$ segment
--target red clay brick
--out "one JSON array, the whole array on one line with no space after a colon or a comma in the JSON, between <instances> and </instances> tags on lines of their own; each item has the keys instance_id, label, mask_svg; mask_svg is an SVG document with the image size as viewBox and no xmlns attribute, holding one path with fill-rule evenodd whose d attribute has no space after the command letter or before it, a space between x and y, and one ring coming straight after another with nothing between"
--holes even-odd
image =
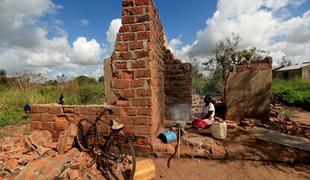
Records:
<instances>
[{"instance_id":1,"label":"red clay brick","mask_svg":"<svg viewBox=\"0 0 310 180\"><path fill-rule=\"evenodd\" d=\"M122 17L122 24L131 24L136 22L136 18L131 16L127 17L129 16L125 17Z\"/></svg>"},{"instance_id":2,"label":"red clay brick","mask_svg":"<svg viewBox=\"0 0 310 180\"><path fill-rule=\"evenodd\" d=\"M64 107L63 110L64 113L74 113L74 108L72 107Z\"/></svg>"},{"instance_id":3,"label":"red clay brick","mask_svg":"<svg viewBox=\"0 0 310 180\"><path fill-rule=\"evenodd\" d=\"M137 17L136 22L149 22L150 20L151 19L149 14L145 14L145 15Z\"/></svg>"},{"instance_id":4,"label":"red clay brick","mask_svg":"<svg viewBox=\"0 0 310 180\"><path fill-rule=\"evenodd\" d=\"M146 64L145 60L138 60L132 63L132 68L136 69L145 68L146 67L145 63Z\"/></svg>"},{"instance_id":5,"label":"red clay brick","mask_svg":"<svg viewBox=\"0 0 310 180\"><path fill-rule=\"evenodd\" d=\"M67 120L64 119L66 118L57 118L55 122L55 130L62 131L66 129L68 125L69 124Z\"/></svg>"},{"instance_id":6,"label":"red clay brick","mask_svg":"<svg viewBox=\"0 0 310 180\"><path fill-rule=\"evenodd\" d=\"M125 7L135 6L134 5L134 0L123 0L122 2L122 6Z\"/></svg>"},{"instance_id":7,"label":"red clay brick","mask_svg":"<svg viewBox=\"0 0 310 180\"><path fill-rule=\"evenodd\" d=\"M150 0L135 0L135 5L138 6L145 5L149 5L150 4Z\"/></svg>"},{"instance_id":8,"label":"red clay brick","mask_svg":"<svg viewBox=\"0 0 310 180\"><path fill-rule=\"evenodd\" d=\"M42 117L41 121L46 122L50 122L55 120L55 115L46 114L42 114L41 117Z\"/></svg>"},{"instance_id":9,"label":"red clay brick","mask_svg":"<svg viewBox=\"0 0 310 180\"><path fill-rule=\"evenodd\" d=\"M123 38L122 34L117 34L116 41L119 41L117 42L122 41L122 36Z\"/></svg>"},{"instance_id":10,"label":"red clay brick","mask_svg":"<svg viewBox=\"0 0 310 180\"><path fill-rule=\"evenodd\" d=\"M152 109L150 108L137 108L137 115L152 115Z\"/></svg>"},{"instance_id":11,"label":"red clay brick","mask_svg":"<svg viewBox=\"0 0 310 180\"><path fill-rule=\"evenodd\" d=\"M55 106L51 105L49 108L49 113L54 114L61 114L62 112L62 106Z\"/></svg>"},{"instance_id":12,"label":"red clay brick","mask_svg":"<svg viewBox=\"0 0 310 180\"><path fill-rule=\"evenodd\" d=\"M45 105L42 105L38 106L38 112L43 113L47 113L49 111L49 107Z\"/></svg>"},{"instance_id":13,"label":"red clay brick","mask_svg":"<svg viewBox=\"0 0 310 180\"><path fill-rule=\"evenodd\" d=\"M126 44L118 43L120 44L116 44L115 50L118 51L127 51L128 49L128 45Z\"/></svg>"},{"instance_id":14,"label":"red clay brick","mask_svg":"<svg viewBox=\"0 0 310 180\"><path fill-rule=\"evenodd\" d=\"M150 98L134 98L136 99L131 99L130 101L132 106L137 107L144 107L149 106L151 105L151 101Z\"/></svg>"},{"instance_id":15,"label":"red clay brick","mask_svg":"<svg viewBox=\"0 0 310 180\"><path fill-rule=\"evenodd\" d=\"M37 130L41 129L41 122L35 121L32 120L30 129L33 130Z\"/></svg>"},{"instance_id":16,"label":"red clay brick","mask_svg":"<svg viewBox=\"0 0 310 180\"><path fill-rule=\"evenodd\" d=\"M70 180L71 179L76 179L80 177L80 173L78 169L70 169L67 173L67 174Z\"/></svg>"},{"instance_id":17,"label":"red clay brick","mask_svg":"<svg viewBox=\"0 0 310 180\"><path fill-rule=\"evenodd\" d=\"M139 15L143 15L144 13L144 7L130 7L132 8L127 8L123 9L123 16L128 16Z\"/></svg>"},{"instance_id":18,"label":"red clay brick","mask_svg":"<svg viewBox=\"0 0 310 180\"><path fill-rule=\"evenodd\" d=\"M81 106L80 112L81 114L86 115L96 115L96 114L100 109L100 107L96 107L92 106L93 107L89 106L84 107L86 106L82 107Z\"/></svg>"},{"instance_id":19,"label":"red clay brick","mask_svg":"<svg viewBox=\"0 0 310 180\"><path fill-rule=\"evenodd\" d=\"M145 82L145 80L143 79L137 79L139 80L135 80L131 81L131 88L140 88L144 86Z\"/></svg>"},{"instance_id":20,"label":"red clay brick","mask_svg":"<svg viewBox=\"0 0 310 180\"><path fill-rule=\"evenodd\" d=\"M114 88L117 89L128 89L130 86L130 81L128 80L114 80L113 85Z\"/></svg>"},{"instance_id":21,"label":"red clay brick","mask_svg":"<svg viewBox=\"0 0 310 180\"><path fill-rule=\"evenodd\" d=\"M143 138L145 137L140 137L136 139L135 143L140 145L149 144L151 143L151 139L152 138L148 137Z\"/></svg>"},{"instance_id":22,"label":"red clay brick","mask_svg":"<svg viewBox=\"0 0 310 180\"><path fill-rule=\"evenodd\" d=\"M127 134L135 134L136 132L136 128L133 126L125 126L125 128L123 130L124 133Z\"/></svg>"},{"instance_id":23,"label":"red clay brick","mask_svg":"<svg viewBox=\"0 0 310 180\"><path fill-rule=\"evenodd\" d=\"M18 166L18 160L16 159L10 159L4 163L4 169L11 170L13 170L17 168Z\"/></svg>"},{"instance_id":24,"label":"red clay brick","mask_svg":"<svg viewBox=\"0 0 310 180\"><path fill-rule=\"evenodd\" d=\"M137 127L136 130L136 134L141 135L151 135L151 130L150 126L140 126L142 127Z\"/></svg>"},{"instance_id":25,"label":"red clay brick","mask_svg":"<svg viewBox=\"0 0 310 180\"><path fill-rule=\"evenodd\" d=\"M53 130L54 128L54 123L46 122L42 122L41 125L41 129L44 130Z\"/></svg>"},{"instance_id":26,"label":"red clay brick","mask_svg":"<svg viewBox=\"0 0 310 180\"><path fill-rule=\"evenodd\" d=\"M145 25L145 31L149 31L150 29L150 24L148 23L146 24Z\"/></svg>"},{"instance_id":27,"label":"red clay brick","mask_svg":"<svg viewBox=\"0 0 310 180\"><path fill-rule=\"evenodd\" d=\"M147 57L148 56L148 52L144 50L140 50L142 51L136 51L135 54L137 59Z\"/></svg>"},{"instance_id":28,"label":"red clay brick","mask_svg":"<svg viewBox=\"0 0 310 180\"><path fill-rule=\"evenodd\" d=\"M128 107L129 105L129 101L127 100L117 100L116 102L116 106L119 107Z\"/></svg>"},{"instance_id":29,"label":"red clay brick","mask_svg":"<svg viewBox=\"0 0 310 180\"><path fill-rule=\"evenodd\" d=\"M127 69L127 62L115 62L114 65L115 65L117 69Z\"/></svg>"},{"instance_id":30,"label":"red clay brick","mask_svg":"<svg viewBox=\"0 0 310 180\"><path fill-rule=\"evenodd\" d=\"M122 79L131 80L134 78L134 74L133 71L122 71L120 72Z\"/></svg>"},{"instance_id":31,"label":"red clay brick","mask_svg":"<svg viewBox=\"0 0 310 180\"><path fill-rule=\"evenodd\" d=\"M117 108L116 112L114 113L117 115L119 115L123 117L130 116L136 116L137 112L138 111L134 108Z\"/></svg>"},{"instance_id":32,"label":"red clay brick","mask_svg":"<svg viewBox=\"0 0 310 180\"><path fill-rule=\"evenodd\" d=\"M132 59L132 55L133 57L132 52L124 52L122 53L121 53L118 55L119 59L126 60Z\"/></svg>"},{"instance_id":33,"label":"red clay brick","mask_svg":"<svg viewBox=\"0 0 310 180\"><path fill-rule=\"evenodd\" d=\"M121 97L126 98L131 98L135 96L134 90L119 90L119 93Z\"/></svg>"},{"instance_id":34,"label":"red clay brick","mask_svg":"<svg viewBox=\"0 0 310 180\"><path fill-rule=\"evenodd\" d=\"M144 31L144 25L142 24L139 24L131 26L131 31L134 32L140 31Z\"/></svg>"},{"instance_id":35,"label":"red clay brick","mask_svg":"<svg viewBox=\"0 0 310 180\"><path fill-rule=\"evenodd\" d=\"M123 25L123 27L122 25L119 31L119 32L124 33L125 32L129 32L130 30L130 26L126 25Z\"/></svg>"},{"instance_id":36,"label":"red clay brick","mask_svg":"<svg viewBox=\"0 0 310 180\"><path fill-rule=\"evenodd\" d=\"M78 105L77 107L74 107L74 114L76 115L80 115L81 113L80 114L81 110L81 109Z\"/></svg>"},{"instance_id":37,"label":"red clay brick","mask_svg":"<svg viewBox=\"0 0 310 180\"><path fill-rule=\"evenodd\" d=\"M39 109L37 105L35 105L31 106L30 114L31 113L38 113L39 111Z\"/></svg>"},{"instance_id":38,"label":"red clay brick","mask_svg":"<svg viewBox=\"0 0 310 180\"><path fill-rule=\"evenodd\" d=\"M34 121L42 121L42 114L31 114L30 117L31 115L31 120Z\"/></svg>"},{"instance_id":39,"label":"red clay brick","mask_svg":"<svg viewBox=\"0 0 310 180\"><path fill-rule=\"evenodd\" d=\"M125 33L127 34L123 34L123 35L122 38L123 36L123 41L135 41L136 39L136 35L133 33Z\"/></svg>"},{"instance_id":40,"label":"red clay brick","mask_svg":"<svg viewBox=\"0 0 310 180\"><path fill-rule=\"evenodd\" d=\"M133 117L132 120L132 124L135 125L148 125L150 121L150 117L144 116L136 116L138 117Z\"/></svg>"},{"instance_id":41,"label":"red clay brick","mask_svg":"<svg viewBox=\"0 0 310 180\"><path fill-rule=\"evenodd\" d=\"M143 42L139 41L141 42L135 42L129 43L129 45L131 50L143 49L144 45L143 46Z\"/></svg>"},{"instance_id":42,"label":"red clay brick","mask_svg":"<svg viewBox=\"0 0 310 180\"><path fill-rule=\"evenodd\" d=\"M137 36L137 40L143 40L148 39L146 40L150 39L150 33L148 32L138 32Z\"/></svg>"},{"instance_id":43,"label":"red clay brick","mask_svg":"<svg viewBox=\"0 0 310 180\"><path fill-rule=\"evenodd\" d=\"M150 70L136 70L135 73L135 78L146 78L151 77L151 74Z\"/></svg>"},{"instance_id":44,"label":"red clay brick","mask_svg":"<svg viewBox=\"0 0 310 180\"><path fill-rule=\"evenodd\" d=\"M67 115L67 119L69 123L70 122L76 124L77 124L78 120L79 122L80 116L74 115Z\"/></svg>"},{"instance_id":45,"label":"red clay brick","mask_svg":"<svg viewBox=\"0 0 310 180\"><path fill-rule=\"evenodd\" d=\"M136 92L136 96L139 97L150 97L151 95L151 90L149 89L144 90L146 89L137 89Z\"/></svg>"}]
</instances>

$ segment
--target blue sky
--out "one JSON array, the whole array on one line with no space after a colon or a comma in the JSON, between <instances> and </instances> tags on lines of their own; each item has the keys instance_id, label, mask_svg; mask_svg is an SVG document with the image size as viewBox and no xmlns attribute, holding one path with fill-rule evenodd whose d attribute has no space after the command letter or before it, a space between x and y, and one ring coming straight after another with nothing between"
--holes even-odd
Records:
<instances>
[{"instance_id":1,"label":"blue sky","mask_svg":"<svg viewBox=\"0 0 310 180\"><path fill-rule=\"evenodd\" d=\"M96 77L102 75L102 60L109 55L113 49L114 40L121 23L121 0L0 0L0 21L2 25L0 29L0 69L5 69L11 75L25 72L42 73L49 78L54 78L58 75L64 74L68 76L88 75ZM241 36L240 49L255 47L269 51L274 60L274 66L278 66L283 57L295 63L301 63L305 61L310 61L310 0L202 0L154 0L157 7L169 41L168 47L180 60L193 62L193 58L198 62L207 61L212 55L217 42L234 33Z\"/></svg>"},{"instance_id":2,"label":"blue sky","mask_svg":"<svg viewBox=\"0 0 310 180\"><path fill-rule=\"evenodd\" d=\"M65 22L64 27L69 33L69 39L72 43L78 36L84 36L90 38L94 38L103 44L105 41L105 33L111 21L117 18L121 18L121 12L122 0L92 0L87 2L84 0L55 0L54 3L63 7L59 11L55 17ZM176 37L181 36L184 41L191 44L195 39L195 35L198 30L203 28L206 20L213 15L216 8L217 0L212 0L208 1L204 0L195 0L191 3L188 3L188 0L155 0L156 5L160 13L162 23L169 39ZM82 26L78 23L80 19L85 19L89 22L89 26Z\"/></svg>"}]
</instances>

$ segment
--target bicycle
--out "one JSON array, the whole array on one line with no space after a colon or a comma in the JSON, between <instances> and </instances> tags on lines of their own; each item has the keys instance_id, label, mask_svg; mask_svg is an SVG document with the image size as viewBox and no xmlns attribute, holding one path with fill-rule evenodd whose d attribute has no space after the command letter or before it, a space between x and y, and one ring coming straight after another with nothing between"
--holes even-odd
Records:
<instances>
[{"instance_id":1,"label":"bicycle","mask_svg":"<svg viewBox=\"0 0 310 180\"><path fill-rule=\"evenodd\" d=\"M134 136L125 135L122 131L125 125L117 123L114 119L109 122L105 122L102 118L104 114L107 120L107 112L111 114L114 112L109 108L103 108L97 115L95 120L87 118L83 118L79 120L77 124L78 130L76 138L76 141L81 150L88 152L92 152L96 155L95 159L99 160L99 162L103 164L100 168L103 172L107 172L110 179L114 176L117 180L120 171L124 179L133 179L136 168L136 158L134 150L131 144L131 142L135 140ZM106 136L102 135L100 140L99 123L100 121L109 126L110 131ZM99 150L98 152L97 147Z\"/></svg>"}]
</instances>

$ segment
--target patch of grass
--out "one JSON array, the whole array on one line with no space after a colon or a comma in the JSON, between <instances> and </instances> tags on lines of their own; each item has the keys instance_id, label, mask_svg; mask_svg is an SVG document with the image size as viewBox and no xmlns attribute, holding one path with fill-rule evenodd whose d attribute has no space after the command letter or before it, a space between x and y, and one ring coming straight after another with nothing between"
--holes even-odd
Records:
<instances>
[{"instance_id":1,"label":"patch of grass","mask_svg":"<svg viewBox=\"0 0 310 180\"><path fill-rule=\"evenodd\" d=\"M310 110L310 82L301 80L302 79L294 78L296 79L287 80L283 80L277 79L273 80L272 87L273 94L279 97L279 100L283 103L288 105L300 107Z\"/></svg>"},{"instance_id":2,"label":"patch of grass","mask_svg":"<svg viewBox=\"0 0 310 180\"><path fill-rule=\"evenodd\" d=\"M28 103L29 104L43 104L58 103L60 94L63 94L65 99L65 104L70 105L93 104L101 104L105 101L104 94L104 89L103 85L96 82L90 81L83 82L80 87L79 82L71 81L61 86L57 85L45 84L36 86L25 90L21 90L16 87L9 87L0 89L0 128L8 125L29 122L29 118L27 118L25 113L23 110L23 106Z\"/></svg>"}]
</instances>

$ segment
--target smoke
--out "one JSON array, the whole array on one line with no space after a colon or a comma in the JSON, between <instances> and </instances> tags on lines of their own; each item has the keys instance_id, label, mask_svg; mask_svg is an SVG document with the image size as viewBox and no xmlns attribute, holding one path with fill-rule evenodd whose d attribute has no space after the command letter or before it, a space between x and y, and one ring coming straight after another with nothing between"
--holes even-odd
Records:
<instances>
[{"instance_id":1,"label":"smoke","mask_svg":"<svg viewBox=\"0 0 310 180\"><path fill-rule=\"evenodd\" d=\"M176 120L177 123L185 123L185 122L190 120L191 116L191 105L187 104L177 104L173 106L170 110L171 114L173 119Z\"/></svg>"}]
</instances>

